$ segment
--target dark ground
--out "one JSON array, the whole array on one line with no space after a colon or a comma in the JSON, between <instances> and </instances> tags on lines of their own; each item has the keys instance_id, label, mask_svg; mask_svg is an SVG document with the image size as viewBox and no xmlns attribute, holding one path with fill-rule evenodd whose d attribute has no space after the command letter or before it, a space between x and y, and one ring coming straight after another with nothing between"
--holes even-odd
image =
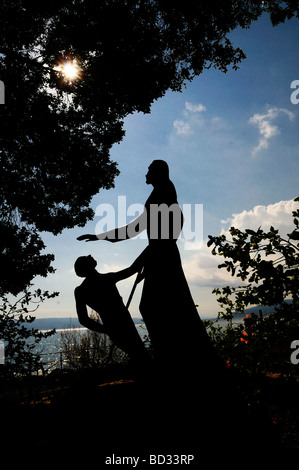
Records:
<instances>
[{"instance_id":1,"label":"dark ground","mask_svg":"<svg viewBox=\"0 0 299 470\"><path fill-rule=\"evenodd\" d=\"M140 456L138 468L142 468L142 460L147 460L150 454L173 455L194 455L193 465L200 463L203 457L210 456L214 458L228 456L246 458L262 452L269 456L279 451L290 452L299 448L297 431L298 413L296 402L298 395L298 382L293 390L293 403L290 403L290 396L283 396L285 391L274 385L275 378L268 378L263 386L264 401L248 404L239 388L233 389L233 395L203 383L196 383L187 377L179 379L174 376L171 384L166 385L153 380L148 381L136 379L128 367L119 366L99 371L85 370L69 372L57 371L46 377L33 377L18 397L12 390L2 397L1 406L2 427L1 432L2 453L12 458L23 456L21 460L28 463L34 454L46 456L46 460L54 456L96 458L100 468L105 467L105 459L110 456ZM281 416L271 416L264 397L268 394L273 402L287 399L285 406L293 420L285 413L282 421Z\"/></svg>"}]
</instances>

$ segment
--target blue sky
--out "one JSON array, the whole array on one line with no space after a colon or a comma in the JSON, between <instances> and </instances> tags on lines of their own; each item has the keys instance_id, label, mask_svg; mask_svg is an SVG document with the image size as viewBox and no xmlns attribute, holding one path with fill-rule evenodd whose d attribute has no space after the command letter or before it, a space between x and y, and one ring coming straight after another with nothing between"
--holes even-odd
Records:
<instances>
[{"instance_id":1,"label":"blue sky","mask_svg":"<svg viewBox=\"0 0 299 470\"><path fill-rule=\"evenodd\" d=\"M298 19L273 28L267 17L253 24L249 30L236 30L230 36L234 44L242 48L247 56L237 72L232 70L225 74L210 68L186 86L182 93L169 92L153 104L150 115L136 113L125 120L126 135L121 143L112 147L111 158L119 164L120 175L115 179L115 189L102 191L92 199L93 209L104 203L111 204L117 212L119 196L126 196L126 206L144 203L153 187L146 185L144 176L151 161L157 158L166 160L170 167L170 176L176 187L180 204L203 204L203 242L188 250L182 240L178 242L186 276L195 302L202 317L215 317L218 310L216 299L211 292L214 287L235 282L227 274L217 269L217 261L206 247L207 234L217 235L234 225L243 228L273 225L283 231L288 231L291 221L292 200L299 194L298 176L299 172L299 105L291 103L291 83L299 78L299 55L298 51L299 29ZM36 279L36 286L46 289L60 291L59 297L41 305L36 313L37 317L76 316L72 290L81 282L73 272L73 263L78 256L92 254L98 261L98 270L104 272L120 269L131 264L146 245L146 240L134 239L114 244L104 241L87 243L76 241L76 237L85 233L93 233L101 217L97 216L84 227L67 230L55 237L49 234L42 234L47 252L54 253L56 273L45 279ZM132 278L117 284L125 302L134 282ZM138 306L141 290L139 285L130 308L132 316L140 316Z\"/></svg>"}]
</instances>

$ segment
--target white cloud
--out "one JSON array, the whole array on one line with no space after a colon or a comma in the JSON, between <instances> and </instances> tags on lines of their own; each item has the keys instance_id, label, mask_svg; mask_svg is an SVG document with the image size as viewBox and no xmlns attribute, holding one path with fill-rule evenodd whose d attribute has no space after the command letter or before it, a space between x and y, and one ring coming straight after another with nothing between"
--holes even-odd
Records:
<instances>
[{"instance_id":1,"label":"white cloud","mask_svg":"<svg viewBox=\"0 0 299 470\"><path fill-rule=\"evenodd\" d=\"M117 272L126 268L127 266L115 264L111 264L103 263L105 264L101 264L100 269L96 268L101 272L104 273L113 272Z\"/></svg>"},{"instance_id":2,"label":"white cloud","mask_svg":"<svg viewBox=\"0 0 299 470\"><path fill-rule=\"evenodd\" d=\"M211 289L215 287L220 287L225 285L240 284L239 278L235 279L224 269L218 269L218 265L223 262L223 258L217 255L215 257L211 252L211 248L207 248L207 244L205 241L199 251L195 252L191 258L183 263L183 267L186 277L188 283L202 287L210 287Z\"/></svg>"},{"instance_id":3,"label":"white cloud","mask_svg":"<svg viewBox=\"0 0 299 470\"><path fill-rule=\"evenodd\" d=\"M206 111L206 107L202 104L201 103L197 104L193 104L189 102L186 102L185 105L185 109L186 111L195 112L201 112Z\"/></svg>"},{"instance_id":4,"label":"white cloud","mask_svg":"<svg viewBox=\"0 0 299 470\"><path fill-rule=\"evenodd\" d=\"M189 102L185 102L185 109L183 113L185 120L174 120L173 126L176 130L176 135L181 135L188 136L194 133L194 129L202 124L202 119L199 118L199 113L206 111L206 107L201 103L195 104Z\"/></svg>"},{"instance_id":5,"label":"white cloud","mask_svg":"<svg viewBox=\"0 0 299 470\"><path fill-rule=\"evenodd\" d=\"M242 230L249 228L255 230L259 227L268 231L271 225L276 229L277 229L285 236L287 232L292 229L293 223L292 211L296 210L299 204L293 200L288 200L286 201L280 201L276 203L267 205L268 206L258 205L251 210L247 211L245 210L237 214L233 214L231 218L220 222L224 225L223 232L230 227L233 226Z\"/></svg>"},{"instance_id":6,"label":"white cloud","mask_svg":"<svg viewBox=\"0 0 299 470\"><path fill-rule=\"evenodd\" d=\"M177 120L175 121L174 121L173 125L176 130L176 134L179 135L183 135L187 136L192 134L193 132L189 123L186 122L181 120Z\"/></svg>"},{"instance_id":7,"label":"white cloud","mask_svg":"<svg viewBox=\"0 0 299 470\"><path fill-rule=\"evenodd\" d=\"M269 109L266 113L262 114L255 113L249 120L249 123L257 126L259 130L261 136L258 144L252 151L252 157L256 156L261 150L268 148L269 144L269 140L280 133L278 126L273 124L273 121L283 114L287 115L290 120L294 119L295 115L291 112L286 109L273 107Z\"/></svg>"}]
</instances>

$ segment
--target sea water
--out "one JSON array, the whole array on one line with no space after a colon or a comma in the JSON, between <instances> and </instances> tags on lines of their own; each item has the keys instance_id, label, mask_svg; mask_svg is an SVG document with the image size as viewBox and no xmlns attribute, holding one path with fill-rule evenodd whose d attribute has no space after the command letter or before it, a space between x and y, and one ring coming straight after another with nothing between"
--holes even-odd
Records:
<instances>
[{"instance_id":1,"label":"sea water","mask_svg":"<svg viewBox=\"0 0 299 470\"><path fill-rule=\"evenodd\" d=\"M57 329L55 334L47 338L43 338L36 346L34 349L34 353L39 354L45 370L57 368L63 368L65 360L63 350L63 345L61 337L61 333L65 332L70 331L76 332L78 334L82 334L88 330L85 328L80 328L76 327L72 328ZM139 334L144 341L147 339L148 333L146 328L143 323L136 323L135 325ZM217 323L221 328L225 328L228 326L228 322L222 319L218 320L213 319L214 325L217 326ZM232 326L237 326L242 319L234 319Z\"/></svg>"}]
</instances>

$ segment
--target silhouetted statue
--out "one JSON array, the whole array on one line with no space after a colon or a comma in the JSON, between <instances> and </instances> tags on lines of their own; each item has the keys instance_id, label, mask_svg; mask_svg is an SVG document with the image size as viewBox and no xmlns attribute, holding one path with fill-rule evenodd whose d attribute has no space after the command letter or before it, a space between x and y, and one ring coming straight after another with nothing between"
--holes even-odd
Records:
<instances>
[{"instance_id":1,"label":"silhouetted statue","mask_svg":"<svg viewBox=\"0 0 299 470\"><path fill-rule=\"evenodd\" d=\"M77 275L85 278L81 285L75 288L75 293L76 307L79 321L82 326L99 333L104 333L108 335L113 343L129 355L136 365L144 366L149 363L149 356L128 310L125 306L121 297L115 285L115 278L112 274L101 274L96 270L97 262L91 255L79 257L75 263L74 268ZM87 305L99 314L102 321L102 323L92 319L88 316Z\"/></svg>"},{"instance_id":2,"label":"silhouetted statue","mask_svg":"<svg viewBox=\"0 0 299 470\"><path fill-rule=\"evenodd\" d=\"M153 190L146 202L144 212L136 219L126 226L97 235L85 235L78 237L78 240L107 240L113 242L131 238L142 231L147 230L149 244L133 265L117 274L117 280L125 278L144 267L144 282L140 306L140 311L147 328L155 355L164 377L179 373L193 373L195 368L199 371L212 373L217 361L210 341L205 328L199 316L190 292L182 267L179 251L176 243L183 225L183 217L178 204L176 191L172 182L169 178L169 169L167 163L162 160L154 160L149 167L145 183L153 185Z\"/></svg>"}]
</instances>

